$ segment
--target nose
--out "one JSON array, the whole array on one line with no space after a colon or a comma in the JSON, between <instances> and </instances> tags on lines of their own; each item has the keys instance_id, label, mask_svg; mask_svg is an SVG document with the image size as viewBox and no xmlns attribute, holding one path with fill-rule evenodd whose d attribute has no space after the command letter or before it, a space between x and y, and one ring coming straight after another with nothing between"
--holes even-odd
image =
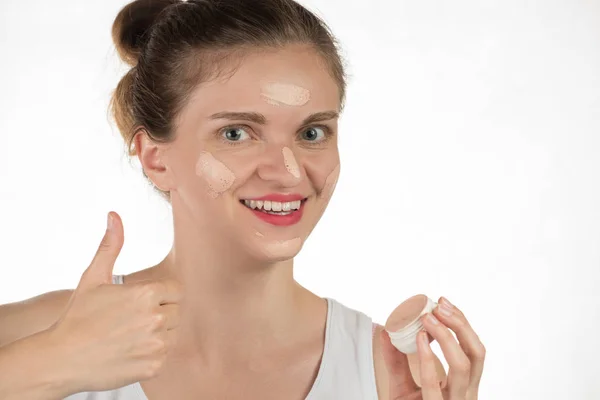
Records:
<instances>
[{"instance_id":1,"label":"nose","mask_svg":"<svg viewBox=\"0 0 600 400\"><path fill-rule=\"evenodd\" d=\"M269 146L262 155L257 170L259 177L263 180L273 182L284 187L292 187L297 185L302 179L302 170L293 150L285 146Z\"/></svg>"}]
</instances>

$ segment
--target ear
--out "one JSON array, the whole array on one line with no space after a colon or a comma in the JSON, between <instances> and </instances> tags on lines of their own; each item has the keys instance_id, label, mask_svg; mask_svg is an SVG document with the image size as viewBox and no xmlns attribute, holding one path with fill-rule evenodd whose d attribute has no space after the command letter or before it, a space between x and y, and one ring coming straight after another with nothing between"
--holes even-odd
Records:
<instances>
[{"instance_id":1,"label":"ear","mask_svg":"<svg viewBox=\"0 0 600 400\"><path fill-rule=\"evenodd\" d=\"M133 141L138 158L145 174L152 183L159 189L166 192L170 192L173 188L173 178L172 173L168 165L168 160L166 155L168 147L168 144L159 143L152 140L145 129L141 128L136 134Z\"/></svg>"}]
</instances>

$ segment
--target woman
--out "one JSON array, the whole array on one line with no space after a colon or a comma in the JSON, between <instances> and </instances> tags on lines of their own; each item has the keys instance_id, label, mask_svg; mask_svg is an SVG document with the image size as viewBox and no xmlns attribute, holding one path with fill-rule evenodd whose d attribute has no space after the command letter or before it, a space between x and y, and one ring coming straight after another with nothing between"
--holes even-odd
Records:
<instances>
[{"instance_id":1,"label":"woman","mask_svg":"<svg viewBox=\"0 0 600 400\"><path fill-rule=\"evenodd\" d=\"M118 84L112 102L112 112L131 154L139 158L146 178L173 205L174 241L171 251L158 265L126 276L112 276L112 267L122 245L123 229L118 214L109 213L109 228L97 254L75 291L52 301L59 312L47 316L50 327L5 347L0 366L41 345L62 362L50 375L57 384L45 392L74 399L379 399L476 399L486 351L460 311L441 298L446 313L439 307L423 321L426 331L419 333L418 371L411 373L407 357L391 346L388 334L367 316L330 299L317 296L293 280L293 259L323 214L341 171L337 142L337 120L343 108L346 84L344 70L334 39L322 21L292 0L154 1L136 0L120 11L113 26L113 37L120 56L133 67ZM438 340L449 365L448 378L440 387L436 370L440 363L428 347L431 338ZM419 375L420 387L412 378Z\"/></svg>"}]
</instances>

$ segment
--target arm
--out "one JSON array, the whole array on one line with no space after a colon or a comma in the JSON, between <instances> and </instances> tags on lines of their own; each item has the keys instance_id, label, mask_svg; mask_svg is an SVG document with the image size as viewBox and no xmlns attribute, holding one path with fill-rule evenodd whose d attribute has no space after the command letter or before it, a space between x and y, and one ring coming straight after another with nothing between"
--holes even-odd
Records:
<instances>
[{"instance_id":1,"label":"arm","mask_svg":"<svg viewBox=\"0 0 600 400\"><path fill-rule=\"evenodd\" d=\"M58 346L52 345L47 331L42 331L0 347L0 398L4 400L52 400L61 399L73 393L67 364L65 363Z\"/></svg>"},{"instance_id":2,"label":"arm","mask_svg":"<svg viewBox=\"0 0 600 400\"><path fill-rule=\"evenodd\" d=\"M0 398L8 400L17 399L58 399L66 396L66 375L58 364L63 358L54 346L50 346L47 335L45 330L57 320L72 294L72 290L62 290L47 293L19 302L0 305L0 378Z\"/></svg>"},{"instance_id":3,"label":"arm","mask_svg":"<svg viewBox=\"0 0 600 400\"><path fill-rule=\"evenodd\" d=\"M23 301L0 305L0 348L14 341L44 330L51 326L58 318L66 306L73 291L71 290L62 290L46 293Z\"/></svg>"}]
</instances>

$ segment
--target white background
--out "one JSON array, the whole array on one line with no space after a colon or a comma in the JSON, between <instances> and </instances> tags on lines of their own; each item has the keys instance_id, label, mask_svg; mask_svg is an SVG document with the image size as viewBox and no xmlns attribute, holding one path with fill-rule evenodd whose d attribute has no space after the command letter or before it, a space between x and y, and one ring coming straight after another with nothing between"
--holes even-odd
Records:
<instances>
[{"instance_id":1,"label":"white background","mask_svg":"<svg viewBox=\"0 0 600 400\"><path fill-rule=\"evenodd\" d=\"M480 399L599 399L600 235L600 1L586 0L541 1L505 0L489 1L313 0L303 2L324 17L342 42L351 72L347 108L341 122L342 175L330 207L295 263L296 279L320 295L334 298L383 322L396 305L413 294L444 295L463 310L489 350ZM91 259L104 232L107 211L116 210L123 218L127 239L114 273L129 273L155 264L167 253L171 242L170 210L147 186L137 166L126 161L118 131L108 123L108 98L124 70L111 44L110 27L124 1L0 1L0 6L0 269L0 303L20 300L48 291L73 287Z\"/></svg>"}]
</instances>

